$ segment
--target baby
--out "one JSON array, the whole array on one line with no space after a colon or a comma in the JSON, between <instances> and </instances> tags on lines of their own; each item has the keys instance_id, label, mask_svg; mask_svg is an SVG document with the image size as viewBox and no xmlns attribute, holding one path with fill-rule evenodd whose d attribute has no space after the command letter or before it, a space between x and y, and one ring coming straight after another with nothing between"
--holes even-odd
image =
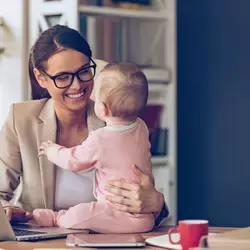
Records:
<instances>
[{"instance_id":1,"label":"baby","mask_svg":"<svg viewBox=\"0 0 250 250\"><path fill-rule=\"evenodd\" d=\"M145 75L135 66L129 63L110 63L101 71L96 80L95 107L95 111L97 116L106 123L106 126L90 133L87 139L81 145L71 148L67 148L51 142L44 142L40 147L40 154L47 155L48 159L59 167L78 173L95 167L94 195L98 201L89 203L82 203L68 209L57 212L47 209L36 209L33 213L35 221L42 226L57 226L66 228L85 229L89 229L101 233L133 233L149 231L154 227L154 218L153 214L133 214L120 211L114 208L114 204L108 202L105 198L106 195L112 195L104 189L109 180L119 179L123 179L139 183L139 180L130 167L135 164L145 173L153 179L151 164L151 160L149 134L146 124L138 117L140 113L146 106L148 95L148 84Z\"/></svg>"}]
</instances>

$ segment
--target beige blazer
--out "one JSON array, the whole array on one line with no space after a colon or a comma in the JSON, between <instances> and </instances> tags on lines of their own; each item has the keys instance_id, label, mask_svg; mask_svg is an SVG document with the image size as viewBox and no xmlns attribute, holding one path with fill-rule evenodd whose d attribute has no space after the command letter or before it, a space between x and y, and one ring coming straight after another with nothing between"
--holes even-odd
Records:
<instances>
[{"instance_id":1,"label":"beige blazer","mask_svg":"<svg viewBox=\"0 0 250 250\"><path fill-rule=\"evenodd\" d=\"M43 99L41 100L30 101L14 104L11 107L9 115L0 133L0 199L3 205L9 205L8 201L13 198L14 192L21 182L22 191L20 193L20 197L19 201L23 208L31 211L36 208L48 208L53 209L54 205L55 181L55 166L47 160L46 157L37 158L39 145L44 141L49 140L56 141L56 119L54 109L54 104L52 99ZM87 124L89 132L104 126L104 122L98 119L94 112L94 102L90 99L87 109ZM97 60L97 74L106 63L102 61Z\"/></svg>"}]
</instances>

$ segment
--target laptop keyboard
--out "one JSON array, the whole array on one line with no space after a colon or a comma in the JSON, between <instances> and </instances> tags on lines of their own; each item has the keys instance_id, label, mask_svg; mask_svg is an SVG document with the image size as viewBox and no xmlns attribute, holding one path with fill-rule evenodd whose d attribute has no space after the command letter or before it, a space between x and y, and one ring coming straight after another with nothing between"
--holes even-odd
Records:
<instances>
[{"instance_id":1,"label":"laptop keyboard","mask_svg":"<svg viewBox=\"0 0 250 250\"><path fill-rule=\"evenodd\" d=\"M26 236L31 235L44 234L48 234L45 232L32 231L28 230L16 229L13 229L16 236Z\"/></svg>"}]
</instances>

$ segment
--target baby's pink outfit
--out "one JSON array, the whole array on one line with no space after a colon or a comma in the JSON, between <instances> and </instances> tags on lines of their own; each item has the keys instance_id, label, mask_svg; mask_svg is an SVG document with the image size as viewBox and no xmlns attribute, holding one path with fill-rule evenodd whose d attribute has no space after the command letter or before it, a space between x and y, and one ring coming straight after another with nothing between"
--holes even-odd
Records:
<instances>
[{"instance_id":1,"label":"baby's pink outfit","mask_svg":"<svg viewBox=\"0 0 250 250\"><path fill-rule=\"evenodd\" d=\"M50 161L62 168L75 172L79 174L83 171L87 171L92 168L95 168L94 192L97 202L86 203L82 203L68 209L57 212L47 209L37 209L33 211L34 218L39 225L46 226L57 226L66 228L83 229L88 229L102 233L132 233L150 231L154 225L154 218L153 214L135 214L119 211L115 209L113 204L104 199L106 195L113 195L104 189L109 180L128 180L139 184L139 179L133 171L132 166L134 164L153 179L151 164L151 160L149 134L146 124L139 117L135 122L127 126L118 125L101 128L89 134L89 138L80 145L72 148L66 148L56 144L48 149L47 156Z\"/></svg>"}]
</instances>

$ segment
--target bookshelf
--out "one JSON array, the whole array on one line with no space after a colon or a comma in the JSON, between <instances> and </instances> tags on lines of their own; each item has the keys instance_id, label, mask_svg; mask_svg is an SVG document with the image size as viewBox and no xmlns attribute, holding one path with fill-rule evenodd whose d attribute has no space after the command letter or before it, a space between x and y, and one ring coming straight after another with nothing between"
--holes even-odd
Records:
<instances>
[{"instance_id":1,"label":"bookshelf","mask_svg":"<svg viewBox=\"0 0 250 250\"><path fill-rule=\"evenodd\" d=\"M88 0L64 0L56 1L30 0L30 43L31 45L39 33L39 29L44 30L49 27L47 20L50 17L56 16L54 23L66 24L73 28L84 31L88 41L92 49L94 58L109 60L114 59L117 61L130 61L137 64L143 71L147 77L149 82L149 99L148 104L152 109L152 106L162 106L159 126L168 131L166 139L167 147L167 153L163 153L152 155L152 163L156 186L159 191L163 192L169 207L171 215L168 224L176 224L177 218L177 163L176 150L177 146L176 131L177 126L176 115L176 4L176 0L152 0L152 7L146 7L139 10L131 9L126 9L113 6L111 0L104 0L105 6L87 5ZM81 23L84 19L84 29L81 29ZM113 42L119 36L118 42ZM118 50L120 55L115 55ZM107 55L108 50L111 54ZM111 51L114 47L115 51ZM152 115L155 115L154 110Z\"/></svg>"}]
</instances>

